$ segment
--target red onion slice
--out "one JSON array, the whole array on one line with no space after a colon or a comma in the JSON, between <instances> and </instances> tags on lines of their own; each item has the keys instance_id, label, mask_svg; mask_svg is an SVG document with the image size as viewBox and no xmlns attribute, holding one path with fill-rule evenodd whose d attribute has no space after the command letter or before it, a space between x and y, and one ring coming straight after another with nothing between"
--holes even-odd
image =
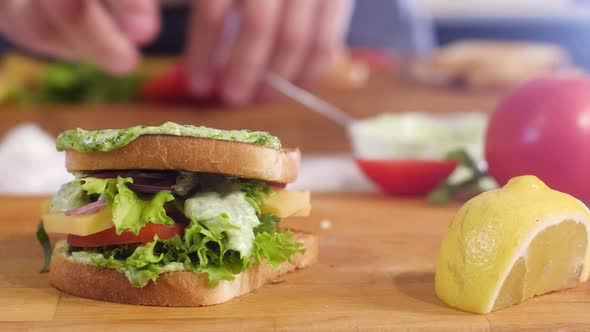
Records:
<instances>
[{"instance_id":1,"label":"red onion slice","mask_svg":"<svg viewBox=\"0 0 590 332\"><path fill-rule=\"evenodd\" d=\"M154 185L140 184L134 183L132 184L127 184L128 187L134 191L138 192L147 193L157 193L161 191L166 190L173 191L173 187L172 186L160 185Z\"/></svg>"},{"instance_id":2,"label":"red onion slice","mask_svg":"<svg viewBox=\"0 0 590 332\"><path fill-rule=\"evenodd\" d=\"M98 212L105 204L106 206L106 201L101 199L100 199L95 202L85 205L81 207L69 210L65 212L65 215L68 216L85 215L92 214Z\"/></svg>"},{"instance_id":3,"label":"red onion slice","mask_svg":"<svg viewBox=\"0 0 590 332\"><path fill-rule=\"evenodd\" d=\"M87 174L83 177L91 177L104 179L115 178L118 176L125 178L127 177L131 177L135 180L175 180L179 172L171 171L155 171L151 172L141 171L127 171L123 170L121 171L99 171Z\"/></svg>"}]
</instances>

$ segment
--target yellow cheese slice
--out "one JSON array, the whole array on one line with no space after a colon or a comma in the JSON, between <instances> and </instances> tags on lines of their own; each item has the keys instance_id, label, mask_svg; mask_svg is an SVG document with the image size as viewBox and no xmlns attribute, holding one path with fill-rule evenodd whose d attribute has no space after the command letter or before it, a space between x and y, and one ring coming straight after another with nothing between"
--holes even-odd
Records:
<instances>
[{"instance_id":1,"label":"yellow cheese slice","mask_svg":"<svg viewBox=\"0 0 590 332\"><path fill-rule=\"evenodd\" d=\"M43 214L48 214L51 208L51 204L53 200L54 199L46 199L48 200L44 200L41 204L41 213Z\"/></svg>"},{"instance_id":2,"label":"yellow cheese slice","mask_svg":"<svg viewBox=\"0 0 590 332\"><path fill-rule=\"evenodd\" d=\"M114 227L111 210L105 206L99 212L88 215L67 216L62 212L45 213L42 217L46 231L50 233L61 233L85 236L93 234Z\"/></svg>"},{"instance_id":3,"label":"yellow cheese slice","mask_svg":"<svg viewBox=\"0 0 590 332\"><path fill-rule=\"evenodd\" d=\"M298 211L294 214L291 216L298 217L306 217L310 215L311 211L311 205L308 205L308 206Z\"/></svg>"},{"instance_id":4,"label":"yellow cheese slice","mask_svg":"<svg viewBox=\"0 0 590 332\"><path fill-rule=\"evenodd\" d=\"M310 195L310 191L302 192L279 189L275 189L276 194L267 198L266 199L261 209L263 213L272 213L281 218L285 218L291 216L307 216L311 213Z\"/></svg>"}]
</instances>

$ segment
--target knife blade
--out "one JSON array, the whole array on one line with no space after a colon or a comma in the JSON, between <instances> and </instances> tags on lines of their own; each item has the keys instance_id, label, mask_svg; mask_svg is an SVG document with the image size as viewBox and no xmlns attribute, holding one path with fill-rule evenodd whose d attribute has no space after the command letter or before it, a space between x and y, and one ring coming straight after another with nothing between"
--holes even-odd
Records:
<instances>
[{"instance_id":1,"label":"knife blade","mask_svg":"<svg viewBox=\"0 0 590 332\"><path fill-rule=\"evenodd\" d=\"M282 94L314 111L344 127L347 128L355 121L348 113L328 102L301 88L293 84L276 73L268 71L264 74L263 79L268 85Z\"/></svg>"}]
</instances>

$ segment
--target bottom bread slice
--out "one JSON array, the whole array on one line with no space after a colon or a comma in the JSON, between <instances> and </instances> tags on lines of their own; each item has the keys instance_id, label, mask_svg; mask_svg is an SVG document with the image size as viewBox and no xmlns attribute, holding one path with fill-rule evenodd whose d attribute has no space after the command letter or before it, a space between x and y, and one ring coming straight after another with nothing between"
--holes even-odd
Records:
<instances>
[{"instance_id":1,"label":"bottom bread slice","mask_svg":"<svg viewBox=\"0 0 590 332\"><path fill-rule=\"evenodd\" d=\"M55 251L52 260L50 268L50 281L53 286L66 293L81 297L111 302L141 305L164 306L206 306L222 303L261 287L276 278L286 273L313 265L318 259L318 239L316 234L296 233L294 240L304 243L305 253L293 255L293 264L286 262L276 269L267 264L257 265L235 276L233 281L222 281L216 286L208 286L207 273L193 272L170 272L160 275L156 283L151 282L143 288L134 288L123 274L114 269L100 268L90 265L79 264L69 259L62 253Z\"/></svg>"}]
</instances>

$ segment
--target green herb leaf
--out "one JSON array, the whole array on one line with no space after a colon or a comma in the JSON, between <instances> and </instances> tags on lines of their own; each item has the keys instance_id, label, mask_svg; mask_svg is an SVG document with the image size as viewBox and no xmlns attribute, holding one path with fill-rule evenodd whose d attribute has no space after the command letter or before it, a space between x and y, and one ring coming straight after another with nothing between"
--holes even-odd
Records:
<instances>
[{"instance_id":1,"label":"green herb leaf","mask_svg":"<svg viewBox=\"0 0 590 332\"><path fill-rule=\"evenodd\" d=\"M51 261L51 246L49 238L44 228L43 220L41 219L39 222L36 233L37 239L41 245L43 249L44 253L44 262L43 266L40 271L40 273L48 272Z\"/></svg>"},{"instance_id":2,"label":"green herb leaf","mask_svg":"<svg viewBox=\"0 0 590 332\"><path fill-rule=\"evenodd\" d=\"M447 158L449 160L455 160L459 162L471 172L471 176L463 181L456 183L451 183L447 180L439 186L427 196L427 201L432 204L438 205L442 205L447 203L454 199L457 194L464 192L468 192L472 194L483 192L479 185L480 181L488 177L487 173L479 168L475 160L464 150L460 149L448 153Z\"/></svg>"}]
</instances>

